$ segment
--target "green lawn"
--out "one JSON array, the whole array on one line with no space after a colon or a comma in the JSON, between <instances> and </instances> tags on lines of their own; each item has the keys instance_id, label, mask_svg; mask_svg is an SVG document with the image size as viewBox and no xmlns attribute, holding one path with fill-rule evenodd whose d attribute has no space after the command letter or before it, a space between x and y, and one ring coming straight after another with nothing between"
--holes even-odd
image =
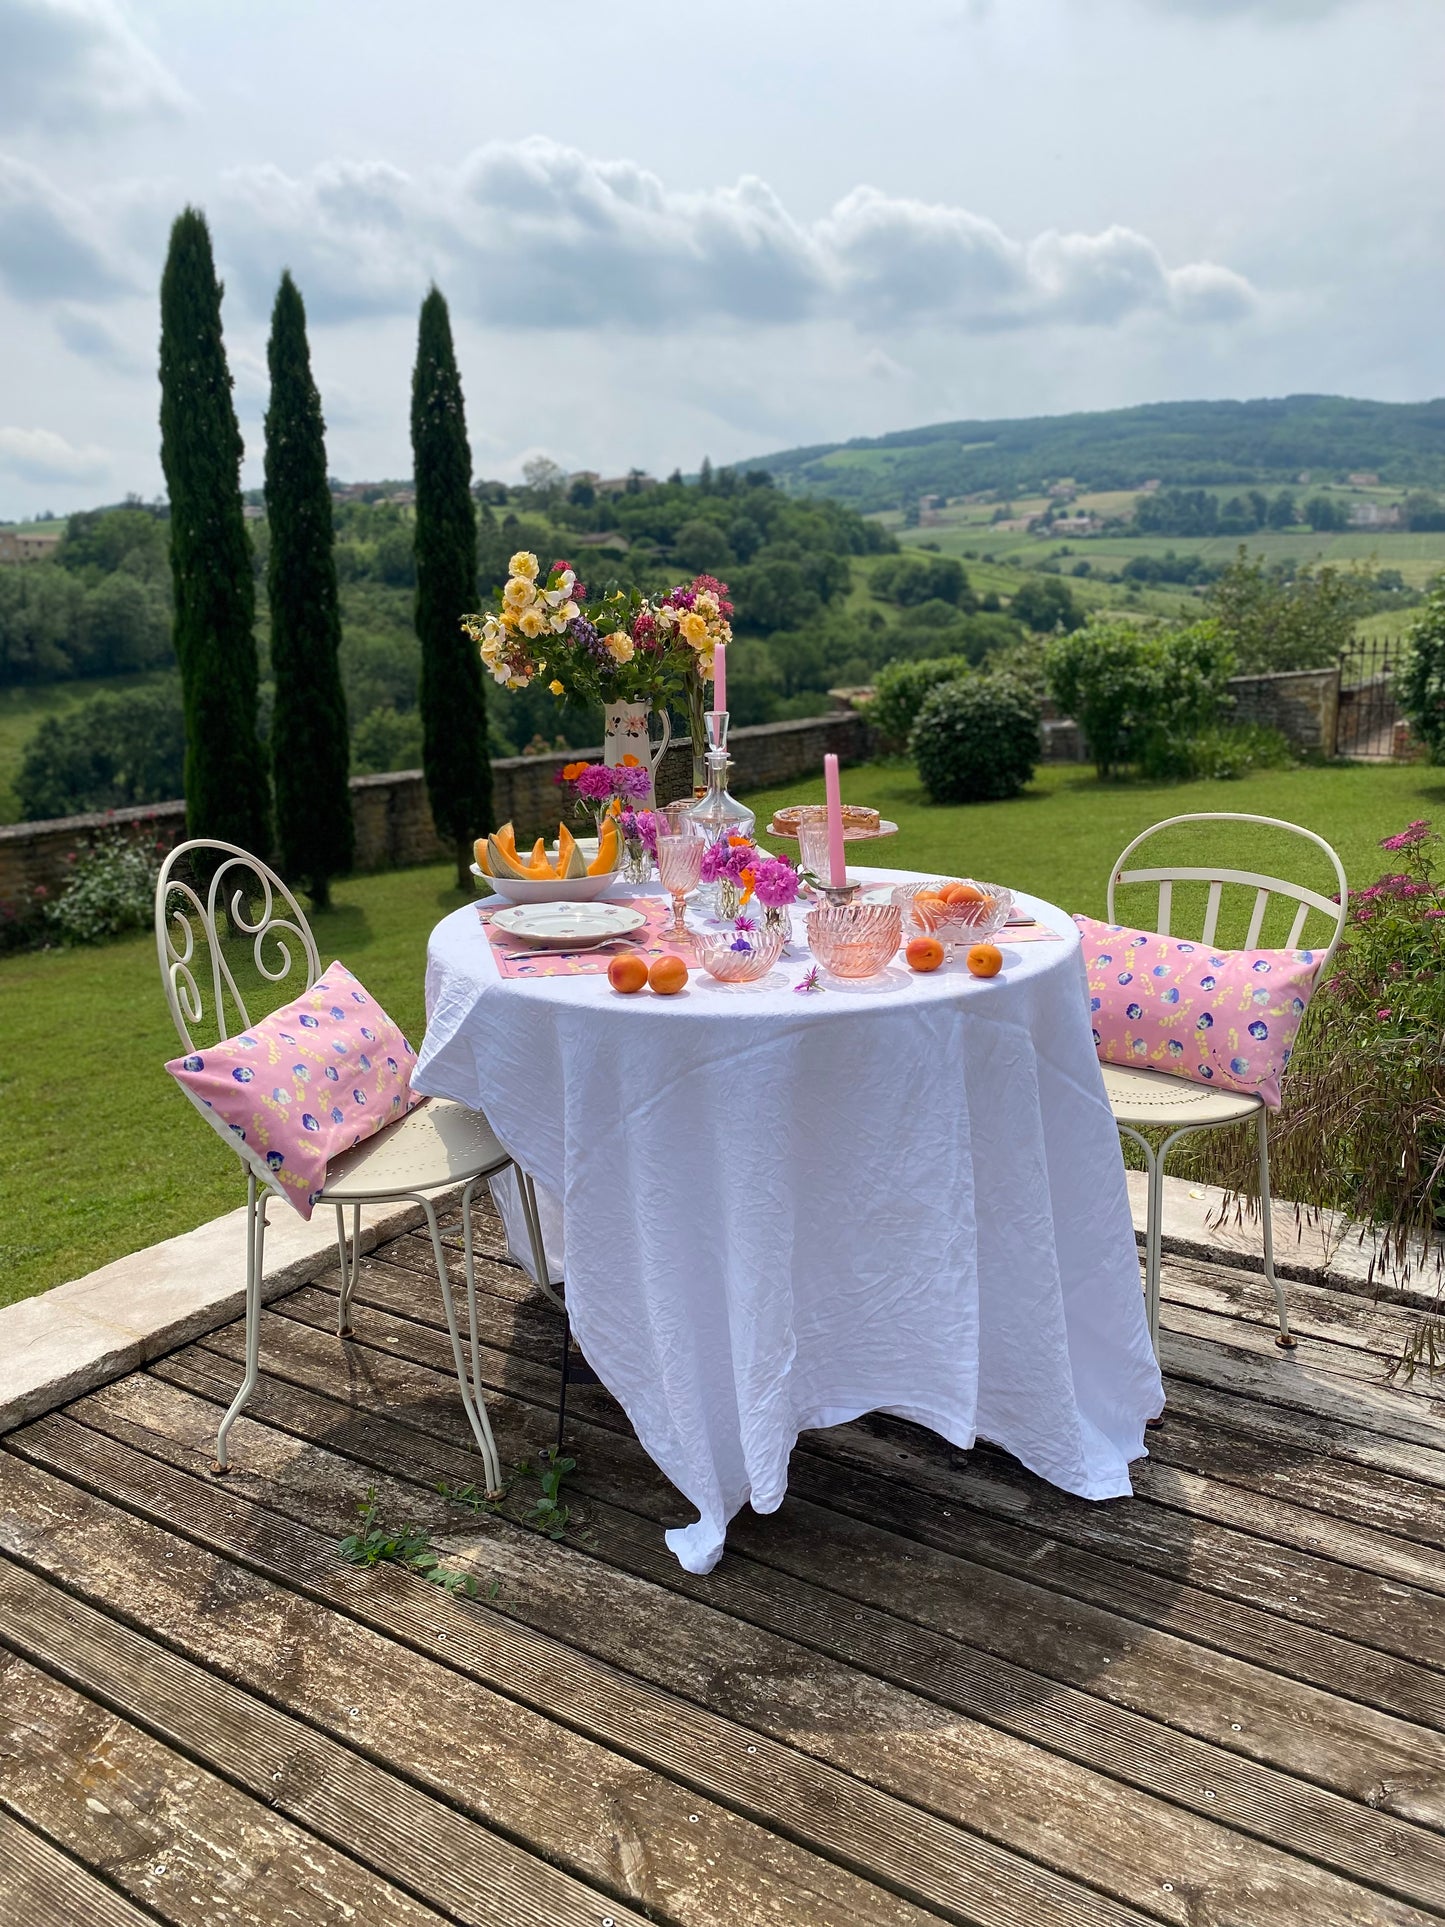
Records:
<instances>
[{"instance_id":1,"label":"green lawn","mask_svg":"<svg viewBox=\"0 0 1445 1927\"><path fill-rule=\"evenodd\" d=\"M0 1167L5 1175L0 1241L0 1304L28 1295L227 1210L243 1197L239 1163L176 1092L160 1066L178 1050L161 994L152 940L141 936L99 948L0 959ZM1077 766L1046 768L1026 796L1009 803L950 808L928 806L909 765L871 765L844 771L844 799L877 807L903 830L876 853L888 865L980 877L1026 889L1072 910L1103 914L1107 870L1127 840L1154 820L1194 810L1244 811L1301 822L1335 843L1356 886L1389 867L1377 841L1417 816L1445 815L1445 771L1422 766L1309 768L1220 783L1173 786L1103 785ZM338 888L336 909L315 922L322 959L344 958L416 1041L422 1027L422 978L427 932L458 901L447 868L434 867L357 880ZM821 778L749 797L763 823L782 802L821 800ZM1278 860L1266 837L1240 850L1244 867L1266 868ZM1305 880L1329 881L1323 864Z\"/></svg>"}]
</instances>

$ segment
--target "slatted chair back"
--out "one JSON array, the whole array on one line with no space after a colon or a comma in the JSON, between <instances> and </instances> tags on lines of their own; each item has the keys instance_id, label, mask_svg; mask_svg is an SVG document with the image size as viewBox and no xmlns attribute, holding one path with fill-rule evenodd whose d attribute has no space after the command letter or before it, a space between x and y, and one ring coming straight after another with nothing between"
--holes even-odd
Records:
<instances>
[{"instance_id":1,"label":"slatted chair back","mask_svg":"<svg viewBox=\"0 0 1445 1927\"><path fill-rule=\"evenodd\" d=\"M1324 918L1329 939L1316 973L1316 982L1324 979L1343 932L1349 903L1345 872L1336 851L1317 833L1280 819L1234 812L1200 812L1173 817L1152 825L1124 848L1111 873L1107 894L1108 921L1116 923L1115 894L1117 886L1158 884L1157 930L1160 935L1191 934L1173 931L1175 884L1207 885L1202 925L1197 940L1208 946L1215 943L1225 886L1239 886L1255 892L1242 949L1257 949L1271 901L1274 897L1292 900L1298 905L1281 949L1302 948L1307 921L1313 912ZM1201 867L1172 862L1131 867L1130 860L1148 840L1184 824L1252 825L1289 833L1324 852L1333 867L1339 888L1336 900L1296 882L1248 870L1218 865Z\"/></svg>"},{"instance_id":2,"label":"slatted chair back","mask_svg":"<svg viewBox=\"0 0 1445 1927\"><path fill-rule=\"evenodd\" d=\"M253 854L226 842L195 839L178 844L168 855L156 885L155 928L159 965L170 1010L185 1050L206 1042L218 1041L250 1026L252 1004L274 1008L309 989L321 972L316 942L299 903L281 879ZM269 986L284 986L284 995L267 996Z\"/></svg>"}]
</instances>

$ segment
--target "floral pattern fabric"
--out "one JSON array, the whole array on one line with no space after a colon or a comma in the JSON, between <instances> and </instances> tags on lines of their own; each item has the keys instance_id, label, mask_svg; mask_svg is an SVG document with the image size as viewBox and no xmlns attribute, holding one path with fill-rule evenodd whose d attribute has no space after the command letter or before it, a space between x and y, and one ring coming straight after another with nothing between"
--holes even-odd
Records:
<instances>
[{"instance_id":1,"label":"floral pattern fabric","mask_svg":"<svg viewBox=\"0 0 1445 1927\"><path fill-rule=\"evenodd\" d=\"M1281 1080L1310 997L1322 953L1314 950L1231 951L1076 915L1083 943L1094 1042L1100 1061L1163 1072L1224 1089L1260 1097L1271 1110L1280 1107Z\"/></svg>"},{"instance_id":2,"label":"floral pattern fabric","mask_svg":"<svg viewBox=\"0 0 1445 1927\"><path fill-rule=\"evenodd\" d=\"M334 961L310 989L243 1033L169 1062L166 1066L195 1106L267 1184L308 1220L324 1189L329 1160L373 1135L426 1100L409 1087L416 1055L400 1030L345 967Z\"/></svg>"}]
</instances>

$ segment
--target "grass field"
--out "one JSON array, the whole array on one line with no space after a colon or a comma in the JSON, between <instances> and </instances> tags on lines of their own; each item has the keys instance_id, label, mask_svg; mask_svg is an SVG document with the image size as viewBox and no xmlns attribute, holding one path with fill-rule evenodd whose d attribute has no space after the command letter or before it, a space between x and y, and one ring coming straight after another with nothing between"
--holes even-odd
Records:
<instances>
[{"instance_id":1,"label":"grass field","mask_svg":"<svg viewBox=\"0 0 1445 1927\"><path fill-rule=\"evenodd\" d=\"M37 726L49 716L62 713L101 692L140 687L156 680L163 672L143 672L134 674L25 687L0 688L0 824L20 821L19 803L12 787L28 740Z\"/></svg>"},{"instance_id":2,"label":"grass field","mask_svg":"<svg viewBox=\"0 0 1445 1927\"><path fill-rule=\"evenodd\" d=\"M161 1066L178 1049L159 985L153 943L148 934L96 948L0 959L0 1094L5 1201L0 1223L0 1304L24 1297L226 1211L244 1197L239 1163L175 1091ZM1373 879L1385 866L1377 840L1415 817L1445 813L1445 771L1418 766L1323 767L1262 774L1236 782L1177 786L1103 785L1079 766L1047 767L1026 795L1009 803L949 808L929 806L907 764L851 768L844 775L845 798L876 807L902 826L899 837L877 847L879 861L897 867L977 876L1030 890L1072 911L1103 913L1106 872L1123 845L1144 826L1165 816L1201 809L1246 811L1300 821L1337 845L1353 884ZM447 868L433 867L356 880L338 887L336 908L314 921L323 961L344 958L415 1041L423 1026L423 973L428 930L459 902ZM762 823L783 802L821 800L820 780L750 797ZM1270 867L1268 841L1249 858Z\"/></svg>"}]
</instances>

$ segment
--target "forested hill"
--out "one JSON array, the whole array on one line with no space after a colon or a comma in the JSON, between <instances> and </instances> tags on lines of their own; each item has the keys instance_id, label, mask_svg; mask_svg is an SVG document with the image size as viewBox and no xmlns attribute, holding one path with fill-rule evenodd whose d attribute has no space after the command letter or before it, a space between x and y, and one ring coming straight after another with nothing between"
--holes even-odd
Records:
<instances>
[{"instance_id":1,"label":"forested hill","mask_svg":"<svg viewBox=\"0 0 1445 1927\"><path fill-rule=\"evenodd\" d=\"M1276 400L1157 403L1119 410L1026 419L943 423L866 439L794 449L749 461L748 468L767 468L787 490L824 493L864 512L902 506L924 494L956 496L987 490L1023 495L1063 477L1091 490L1132 489L1155 477L1165 485L1293 483L1306 470L1312 481L1342 480L1361 471L1377 474L1383 484L1445 487L1445 399L1403 405L1301 394Z\"/></svg>"}]
</instances>

